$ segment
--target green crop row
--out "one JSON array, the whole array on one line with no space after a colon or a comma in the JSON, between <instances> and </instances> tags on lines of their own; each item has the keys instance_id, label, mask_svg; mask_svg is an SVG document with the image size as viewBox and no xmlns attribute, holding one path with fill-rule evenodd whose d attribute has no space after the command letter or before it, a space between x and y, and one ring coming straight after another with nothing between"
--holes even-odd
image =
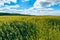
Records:
<instances>
[{"instance_id":1,"label":"green crop row","mask_svg":"<svg viewBox=\"0 0 60 40\"><path fill-rule=\"evenodd\" d=\"M11 21L8 22L8 19L7 19L7 22L0 21L0 40L60 40L60 19L56 19L56 18L53 19L53 18L46 18L46 19L43 19L43 18L37 18L37 17L36 18L32 18L32 19L28 20L28 18L27 18L23 20L21 17L22 20L20 20L19 18L18 19L12 20L12 19L10 19ZM18 20L19 19L19 20ZM20 21L19 21L20 20Z\"/></svg>"}]
</instances>

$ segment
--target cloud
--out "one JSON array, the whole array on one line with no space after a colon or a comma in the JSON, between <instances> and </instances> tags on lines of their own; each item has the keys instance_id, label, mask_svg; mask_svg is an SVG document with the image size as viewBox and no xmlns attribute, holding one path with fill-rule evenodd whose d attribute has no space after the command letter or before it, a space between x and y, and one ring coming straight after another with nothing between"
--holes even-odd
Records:
<instances>
[{"instance_id":1,"label":"cloud","mask_svg":"<svg viewBox=\"0 0 60 40\"><path fill-rule=\"evenodd\" d=\"M42 10L40 15L52 15L59 16L60 15L60 11L59 13L60 10L54 10L52 11L45 11L43 12Z\"/></svg>"},{"instance_id":2,"label":"cloud","mask_svg":"<svg viewBox=\"0 0 60 40\"><path fill-rule=\"evenodd\" d=\"M13 13L25 14L30 15L60 15L60 10L55 10L52 8L46 8L46 6L50 6L56 4L54 3L58 3L59 2L54 2L55 0L54 1L50 0L49 1L45 0L38 0L34 3L33 7L32 7L28 9L20 10L16 9L20 7L19 5L11 6L7 6L3 8L0 8L0 12L4 12ZM16 2L16 1L15 0L15 2Z\"/></svg>"},{"instance_id":3,"label":"cloud","mask_svg":"<svg viewBox=\"0 0 60 40\"><path fill-rule=\"evenodd\" d=\"M16 3L18 1L16 0L1 0L3 1L0 0L0 3L6 3L10 4L10 2L12 2Z\"/></svg>"},{"instance_id":4,"label":"cloud","mask_svg":"<svg viewBox=\"0 0 60 40\"><path fill-rule=\"evenodd\" d=\"M60 0L46 0L52 3L60 3Z\"/></svg>"},{"instance_id":5,"label":"cloud","mask_svg":"<svg viewBox=\"0 0 60 40\"><path fill-rule=\"evenodd\" d=\"M5 3L6 3L10 4L10 0L1 0Z\"/></svg>"},{"instance_id":6,"label":"cloud","mask_svg":"<svg viewBox=\"0 0 60 40\"><path fill-rule=\"evenodd\" d=\"M60 0L36 0L35 4L33 5L36 7L49 7L53 5L60 4Z\"/></svg>"},{"instance_id":7,"label":"cloud","mask_svg":"<svg viewBox=\"0 0 60 40\"><path fill-rule=\"evenodd\" d=\"M44 6L49 6L50 2L45 2L48 0L36 0L36 1L33 6L34 7L32 7L26 10L34 10L32 9L38 10L42 10L40 11L47 10L55 10L52 8L47 8Z\"/></svg>"},{"instance_id":8,"label":"cloud","mask_svg":"<svg viewBox=\"0 0 60 40\"><path fill-rule=\"evenodd\" d=\"M36 0L35 4L34 2L34 7L36 8L40 8L50 6L53 4L51 0L51 2L47 0Z\"/></svg>"},{"instance_id":9,"label":"cloud","mask_svg":"<svg viewBox=\"0 0 60 40\"><path fill-rule=\"evenodd\" d=\"M58 15L59 17L60 13L60 10L51 10L49 7L47 11L46 9L44 10L40 9L36 9L36 10L32 8L31 9L19 10L13 9L7 10L10 8L6 8L4 9L3 7L2 11L0 11L1 12L14 13L22 14L33 15L39 15L37 16L42 15L53 15L57 16Z\"/></svg>"},{"instance_id":10,"label":"cloud","mask_svg":"<svg viewBox=\"0 0 60 40\"><path fill-rule=\"evenodd\" d=\"M25 11L25 14L34 15L40 15L44 14L42 15L48 14L45 12L51 13L49 12L55 10L51 8L39 8L41 9L37 8L39 9L31 8L23 11Z\"/></svg>"},{"instance_id":11,"label":"cloud","mask_svg":"<svg viewBox=\"0 0 60 40\"><path fill-rule=\"evenodd\" d=\"M6 3L10 4L10 2L12 2L16 3L18 1L16 0L0 0L0 7L5 5L3 4Z\"/></svg>"},{"instance_id":12,"label":"cloud","mask_svg":"<svg viewBox=\"0 0 60 40\"><path fill-rule=\"evenodd\" d=\"M34 15L52 15L59 16L60 14L60 10L49 10L51 9L45 10L33 10L35 9L31 10L27 11L29 10L25 10L25 14Z\"/></svg>"},{"instance_id":13,"label":"cloud","mask_svg":"<svg viewBox=\"0 0 60 40\"><path fill-rule=\"evenodd\" d=\"M22 0L22 2L25 2L30 0Z\"/></svg>"},{"instance_id":14,"label":"cloud","mask_svg":"<svg viewBox=\"0 0 60 40\"><path fill-rule=\"evenodd\" d=\"M13 6L8 6L7 4L7 6L0 8L0 12L9 12L9 13L14 11L15 10L19 7L21 6L17 5Z\"/></svg>"},{"instance_id":15,"label":"cloud","mask_svg":"<svg viewBox=\"0 0 60 40\"><path fill-rule=\"evenodd\" d=\"M18 1L16 0L9 0L15 3Z\"/></svg>"},{"instance_id":16,"label":"cloud","mask_svg":"<svg viewBox=\"0 0 60 40\"><path fill-rule=\"evenodd\" d=\"M45 2L50 2L49 6L56 5L56 4L60 4L60 0L48 0Z\"/></svg>"},{"instance_id":17,"label":"cloud","mask_svg":"<svg viewBox=\"0 0 60 40\"><path fill-rule=\"evenodd\" d=\"M21 7L18 5L14 5L16 6L6 6L6 8L15 9Z\"/></svg>"},{"instance_id":18,"label":"cloud","mask_svg":"<svg viewBox=\"0 0 60 40\"><path fill-rule=\"evenodd\" d=\"M3 6L4 6L4 2L2 1L0 1L0 7Z\"/></svg>"},{"instance_id":19,"label":"cloud","mask_svg":"<svg viewBox=\"0 0 60 40\"><path fill-rule=\"evenodd\" d=\"M25 14L29 14L29 15L60 15L60 12L59 12L60 10L55 10L53 8L45 8L44 5L45 4L45 6L49 6L55 4L51 1L51 2L49 2L45 0L45 1L40 1L40 0L38 0L34 3L33 7L30 8L29 9L25 9L24 11L20 12ZM52 2L52 3L51 2ZM52 4L53 3L53 4Z\"/></svg>"}]
</instances>

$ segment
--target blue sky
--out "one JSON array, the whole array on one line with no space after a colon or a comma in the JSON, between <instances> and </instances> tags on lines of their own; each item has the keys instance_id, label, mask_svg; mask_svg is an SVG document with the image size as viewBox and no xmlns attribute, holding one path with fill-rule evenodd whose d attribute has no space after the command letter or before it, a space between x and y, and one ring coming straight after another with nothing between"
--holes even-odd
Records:
<instances>
[{"instance_id":1,"label":"blue sky","mask_svg":"<svg viewBox=\"0 0 60 40\"><path fill-rule=\"evenodd\" d=\"M11 1L10 4L6 3L3 4L5 5L9 5L10 6L19 4L18 5L20 6L19 9L27 9L33 6L36 0L31 0L22 2L24 1L21 0L17 0L16 3L15 3Z\"/></svg>"},{"instance_id":2,"label":"blue sky","mask_svg":"<svg viewBox=\"0 0 60 40\"><path fill-rule=\"evenodd\" d=\"M0 12L7 12L8 11L8 12L12 12L12 13L29 14L29 15L60 15L60 12L59 11L60 11L60 0L8 0L8 1L4 1L4 0L0 1ZM54 14L51 14L54 13ZM9 10L9 11L8 10Z\"/></svg>"}]
</instances>

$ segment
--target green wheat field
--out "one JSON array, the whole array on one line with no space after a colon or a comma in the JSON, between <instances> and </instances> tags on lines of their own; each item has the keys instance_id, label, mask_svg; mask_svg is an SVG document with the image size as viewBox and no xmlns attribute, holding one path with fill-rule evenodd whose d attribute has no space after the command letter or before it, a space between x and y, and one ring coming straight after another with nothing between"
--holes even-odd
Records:
<instances>
[{"instance_id":1,"label":"green wheat field","mask_svg":"<svg viewBox=\"0 0 60 40\"><path fill-rule=\"evenodd\" d=\"M0 40L60 40L60 16L0 16Z\"/></svg>"}]
</instances>

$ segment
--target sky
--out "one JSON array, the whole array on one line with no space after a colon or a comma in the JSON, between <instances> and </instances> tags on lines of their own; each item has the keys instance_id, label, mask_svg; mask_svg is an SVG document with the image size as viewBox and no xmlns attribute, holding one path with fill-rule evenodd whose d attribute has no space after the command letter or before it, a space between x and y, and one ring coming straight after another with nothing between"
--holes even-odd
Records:
<instances>
[{"instance_id":1,"label":"sky","mask_svg":"<svg viewBox=\"0 0 60 40\"><path fill-rule=\"evenodd\" d=\"M34 15L56 15L60 16L60 0L0 0L0 12L15 13L21 14Z\"/></svg>"}]
</instances>

